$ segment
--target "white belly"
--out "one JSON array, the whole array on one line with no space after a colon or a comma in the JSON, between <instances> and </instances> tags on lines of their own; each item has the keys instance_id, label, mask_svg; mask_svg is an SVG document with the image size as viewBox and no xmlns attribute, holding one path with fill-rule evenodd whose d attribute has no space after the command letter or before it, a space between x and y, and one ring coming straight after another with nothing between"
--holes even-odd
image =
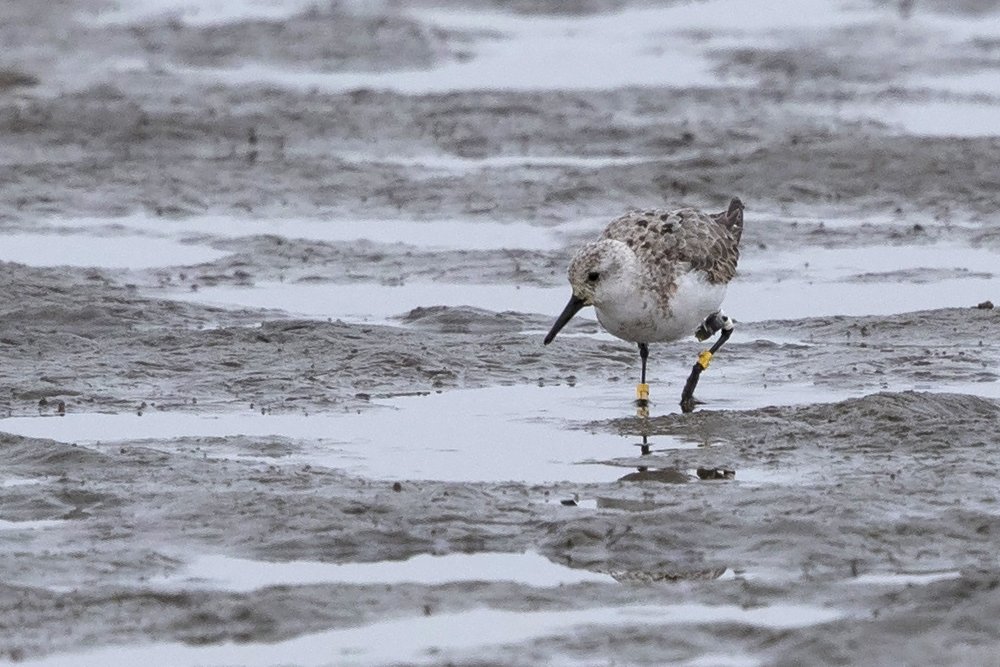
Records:
<instances>
[{"instance_id":1,"label":"white belly","mask_svg":"<svg viewBox=\"0 0 1000 667\"><path fill-rule=\"evenodd\" d=\"M691 336L706 317L719 310L726 291L726 285L712 284L692 272L679 277L676 291L669 300L668 309L664 310L655 294L644 290L631 290L595 305L598 321L614 336L632 342L668 342Z\"/></svg>"}]
</instances>

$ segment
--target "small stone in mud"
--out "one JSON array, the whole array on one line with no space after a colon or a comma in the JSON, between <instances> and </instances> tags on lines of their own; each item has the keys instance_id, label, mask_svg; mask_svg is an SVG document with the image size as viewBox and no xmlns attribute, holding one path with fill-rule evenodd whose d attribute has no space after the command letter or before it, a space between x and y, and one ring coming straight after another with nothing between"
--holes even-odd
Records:
<instances>
[{"instance_id":1,"label":"small stone in mud","mask_svg":"<svg viewBox=\"0 0 1000 667\"><path fill-rule=\"evenodd\" d=\"M986 310L990 310L994 309L994 305L991 300L987 300L980 303L976 306L977 309Z\"/></svg>"},{"instance_id":2,"label":"small stone in mud","mask_svg":"<svg viewBox=\"0 0 1000 667\"><path fill-rule=\"evenodd\" d=\"M560 501L561 505L566 506L574 507L578 505L577 501L573 499L564 499Z\"/></svg>"},{"instance_id":3,"label":"small stone in mud","mask_svg":"<svg viewBox=\"0 0 1000 667\"><path fill-rule=\"evenodd\" d=\"M393 482L392 489L394 492L400 492L402 491L402 487L400 483L398 481L394 483Z\"/></svg>"}]
</instances>

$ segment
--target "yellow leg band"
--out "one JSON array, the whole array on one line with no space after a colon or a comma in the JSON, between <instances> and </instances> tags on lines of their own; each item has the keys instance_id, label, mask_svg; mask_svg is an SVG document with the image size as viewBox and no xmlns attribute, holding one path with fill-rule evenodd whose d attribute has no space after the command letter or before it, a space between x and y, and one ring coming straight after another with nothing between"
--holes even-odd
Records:
<instances>
[{"instance_id":1,"label":"yellow leg band","mask_svg":"<svg viewBox=\"0 0 1000 667\"><path fill-rule=\"evenodd\" d=\"M699 354L697 362L701 367L703 369L707 369L712 358L713 354L708 350L704 350Z\"/></svg>"},{"instance_id":2,"label":"yellow leg band","mask_svg":"<svg viewBox=\"0 0 1000 667\"><path fill-rule=\"evenodd\" d=\"M639 400L644 400L644 401L649 399L649 385L645 383L639 383L636 388L636 399Z\"/></svg>"}]
</instances>

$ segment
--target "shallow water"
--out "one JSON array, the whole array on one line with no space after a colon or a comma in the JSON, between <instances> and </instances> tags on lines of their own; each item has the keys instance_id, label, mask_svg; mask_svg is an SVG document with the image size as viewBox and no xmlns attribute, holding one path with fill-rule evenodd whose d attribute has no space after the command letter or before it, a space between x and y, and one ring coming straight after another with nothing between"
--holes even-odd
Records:
<instances>
[{"instance_id":1,"label":"shallow water","mask_svg":"<svg viewBox=\"0 0 1000 667\"><path fill-rule=\"evenodd\" d=\"M193 264L215 261L227 254L202 245L186 244L163 239L131 237L127 239L109 239L83 235L12 234L4 236L0 248L0 261L14 262L42 267L68 266L140 269Z\"/></svg>"},{"instance_id":2,"label":"shallow water","mask_svg":"<svg viewBox=\"0 0 1000 667\"><path fill-rule=\"evenodd\" d=\"M726 312L744 322L835 315L883 315L926 309L973 306L1000 293L1000 254L988 250L945 245L844 248L810 248L808 252L757 252L745 257L723 305ZM419 306L471 306L499 312L558 314L564 305L570 287L410 282L402 285L261 283L253 287L216 286L190 291L167 292L174 299L219 306L281 309L293 314L355 322L386 322ZM942 270L952 277L941 279Z\"/></svg>"},{"instance_id":3,"label":"shallow water","mask_svg":"<svg viewBox=\"0 0 1000 667\"><path fill-rule=\"evenodd\" d=\"M382 220L303 218L252 218L223 215L198 215L177 219L168 219L146 214L136 214L127 216L100 218L44 219L43 224L66 235L58 238L65 238L69 244L84 235L113 238L117 244L144 244L143 235L182 241L208 243L216 239L231 239L262 235L276 235L284 238L334 242L362 240L388 244L401 243L424 249L494 250L511 249L554 250L563 246L555 230L527 223L513 222L502 223L468 219L416 220ZM209 260L198 259L174 262L180 264Z\"/></svg>"},{"instance_id":4,"label":"shallow water","mask_svg":"<svg viewBox=\"0 0 1000 667\"><path fill-rule=\"evenodd\" d=\"M20 486L31 486L45 483L50 480L43 478L15 478L8 478L0 480L0 488L8 488Z\"/></svg>"},{"instance_id":5,"label":"shallow water","mask_svg":"<svg viewBox=\"0 0 1000 667\"><path fill-rule=\"evenodd\" d=\"M500 37L480 40L475 44L476 57L462 61L449 61L428 70L376 72L315 72L253 64L231 69L209 69L175 68L182 75L204 77L236 85L258 82L302 88L315 88L328 92L341 92L361 88L387 90L412 94L423 94L482 89L503 90L597 89L629 85L656 85L677 86L696 85L711 78L708 60L699 53L685 48L694 40L664 40L660 32L673 30L676 10L631 10L588 17L520 16L506 13L452 12L420 12L415 16L446 28L488 31ZM635 25L643 25L645 29L637 34Z\"/></svg>"},{"instance_id":6,"label":"shallow water","mask_svg":"<svg viewBox=\"0 0 1000 667\"><path fill-rule=\"evenodd\" d=\"M997 37L996 22L922 10L904 20L894 8L878 9L861 3L832 0L813 0L793 6L774 0L747 3L736 0L712 0L661 7L626 8L615 12L577 16L521 15L504 12L440 10L412 11L413 18L443 28L481 33L471 48L475 57L447 61L429 69L376 72L322 72L252 63L233 68L197 68L170 66L175 74L237 85L260 83L329 92L376 89L416 95L476 90L594 90L632 86L670 87L753 86L752 79L716 77L710 51L722 48L759 48L763 45L780 46L800 31L825 31L866 26L882 26L909 35L914 42L929 38L944 44ZM911 88L965 94L996 95L996 73L990 67L964 75L933 76L917 73L907 75L898 83ZM921 116L918 111L897 119L936 134L955 121L946 115ZM721 16L732 29L718 31ZM248 10L237 4L237 12Z\"/></svg>"},{"instance_id":7,"label":"shallow water","mask_svg":"<svg viewBox=\"0 0 1000 667\"><path fill-rule=\"evenodd\" d=\"M73 413L62 416L0 418L0 432L113 448L115 443L195 437L256 436L286 437L306 442L303 449L276 460L283 463L327 466L372 479L398 480L419 479L474 482L518 480L525 483L614 481L633 471L628 467L596 463L639 456L643 439L639 420L634 434L622 435L588 431L579 426L597 420L627 417L633 414L631 383L601 386L501 386L377 400L379 408L355 413L280 414L262 415L256 411L210 414L147 411L144 415ZM730 366L700 383L699 394L708 409L751 409L767 405L789 405L830 402L857 394L849 390L795 383L760 384L757 369ZM688 441L668 436L652 436L645 442L652 453L703 447L712 441ZM935 390L1000 397L998 381L957 385L935 384ZM736 480L750 484L789 484L788 476L763 470L737 471ZM653 415L678 411L672 388L653 386ZM252 460L235 441L226 446L205 446L200 454L206 456ZM883 388L893 390L920 389L911 383L891 382Z\"/></svg>"},{"instance_id":8,"label":"shallow water","mask_svg":"<svg viewBox=\"0 0 1000 667\"><path fill-rule=\"evenodd\" d=\"M979 101L957 100L915 102L903 101L889 101L878 103L850 102L833 105L807 105L817 113L851 121L870 119L883 123L900 134L933 137L977 137L1000 136L1000 104ZM984 75L969 75L967 87L972 94L978 86L996 85L995 91L1000 90L1000 80L988 81ZM953 77L949 77L945 82L954 87L962 85Z\"/></svg>"},{"instance_id":9,"label":"shallow water","mask_svg":"<svg viewBox=\"0 0 1000 667\"><path fill-rule=\"evenodd\" d=\"M669 605L603 607L574 611L509 611L479 609L421 617L382 621L354 628L327 631L271 644L228 644L199 647L180 644L155 644L150 646L111 648L26 662L26 665L83 667L133 663L174 665L237 664L246 666L286 664L309 665L328 665L332 661L346 665L369 665L404 662L421 664L441 662L442 652L487 651L488 647L539 639L578 628L600 626L668 626L673 625L736 624L779 630L806 627L834 621L846 615L834 609L793 605L773 605L746 609L732 605L677 604Z\"/></svg>"},{"instance_id":10,"label":"shallow water","mask_svg":"<svg viewBox=\"0 0 1000 667\"><path fill-rule=\"evenodd\" d=\"M971 306L1000 294L1000 254L987 249L944 244L912 246L833 248L812 247L807 251L751 252L743 260L723 306L732 315L744 322L832 315L876 315L937 308ZM81 234L13 234L0 249L0 259L38 266L95 266L139 269L210 262L227 254L205 245L180 241L200 234L202 241L265 234L330 241L367 240L429 248L501 249L509 246L548 251L562 246L563 229L547 229L524 223L475 223L467 221L397 222L291 219L243 220L226 216L204 216L171 222L142 215L111 219L48 220L48 224L62 230L78 230ZM390 323L392 318L421 306L471 306L499 312L557 314L563 307L569 288L528 285L421 282L412 281L399 285L260 282L252 287L224 285L164 293L171 298L214 306L279 309L295 315L355 322Z\"/></svg>"},{"instance_id":11,"label":"shallow water","mask_svg":"<svg viewBox=\"0 0 1000 667\"><path fill-rule=\"evenodd\" d=\"M955 278L924 283L900 282L847 283L841 282L804 282L799 279L754 283L737 278L730 286L723 307L726 313L744 322L842 315L889 315L897 313L940 308L967 308L994 297L1000 290L1000 277L985 278Z\"/></svg>"},{"instance_id":12,"label":"shallow water","mask_svg":"<svg viewBox=\"0 0 1000 667\"><path fill-rule=\"evenodd\" d=\"M374 163L398 165L425 170L462 174L474 170L522 168L526 169L551 168L597 169L607 167L636 165L662 161L664 157L655 155L615 156L610 155L594 156L557 155L553 156L509 155L478 157L468 157L445 154L428 154L408 156L378 156L373 159L371 155L352 153L341 153L337 156L347 160L368 164Z\"/></svg>"},{"instance_id":13,"label":"shallow water","mask_svg":"<svg viewBox=\"0 0 1000 667\"><path fill-rule=\"evenodd\" d=\"M483 552L474 554L418 555L403 561L340 564L298 561L284 562L264 562L218 555L204 555L192 559L178 573L149 581L150 586L174 589L202 588L246 592L268 586L338 583L355 585L408 583L426 585L434 585L452 582L510 582L530 586L556 586L585 582L614 584L615 580L609 575L558 565L536 553L497 553Z\"/></svg>"},{"instance_id":14,"label":"shallow water","mask_svg":"<svg viewBox=\"0 0 1000 667\"><path fill-rule=\"evenodd\" d=\"M843 248L809 248L808 252L800 251L755 253L741 261L741 270L729 288L724 308L730 314L743 322L836 315L883 315L927 309L974 306L1000 292L1000 273L995 272L1000 263L1000 254L986 249L940 244L935 245Z\"/></svg>"},{"instance_id":15,"label":"shallow water","mask_svg":"<svg viewBox=\"0 0 1000 667\"><path fill-rule=\"evenodd\" d=\"M83 14L97 25L126 24L150 20L176 19L190 25L206 25L226 23L241 20L272 20L286 18L315 5L312 0L115 0L91 15Z\"/></svg>"},{"instance_id":16,"label":"shallow water","mask_svg":"<svg viewBox=\"0 0 1000 667\"><path fill-rule=\"evenodd\" d=\"M845 580L845 584L850 585L873 586L922 586L937 582L958 579L962 576L959 570L942 571L919 573L875 573L863 574L853 578Z\"/></svg>"},{"instance_id":17,"label":"shallow water","mask_svg":"<svg viewBox=\"0 0 1000 667\"><path fill-rule=\"evenodd\" d=\"M175 73L221 81L229 85L260 83L336 92L364 89L388 90L408 94L426 94L468 90L588 90L635 86L684 87L722 85L712 72L713 64L707 54L710 48L752 46L780 31L842 27L883 20L893 14L830 0L809 0L790 9L786 3L770 0L749 4L735 0L716 0L654 8L632 8L592 15L576 16L520 15L502 12L450 11L414 11L413 17L443 28L484 32L488 35L474 44L475 57L461 61L449 61L427 70L376 72L323 72L296 70L253 63L230 69L172 68ZM722 16L734 30L717 31ZM750 81L727 80L726 85L752 85Z\"/></svg>"},{"instance_id":18,"label":"shallow water","mask_svg":"<svg viewBox=\"0 0 1000 667\"><path fill-rule=\"evenodd\" d=\"M966 96L985 96L993 99L994 104L990 105L983 104L982 107L993 108L994 114L998 106L997 98L1000 93L1000 74L994 64L993 68L987 66L980 70L964 74L951 74L934 77L919 78L913 81L914 85L925 85L930 88ZM996 27L998 23L995 15L992 22L986 21L980 22L985 26L992 25L994 29L981 36L985 39L997 39L1000 35L1000 28ZM995 115L992 121L993 132L988 133L994 136L998 134L998 122ZM932 110L935 105L929 105ZM984 108L980 113L986 113ZM987 120L984 116L983 121Z\"/></svg>"},{"instance_id":19,"label":"shallow water","mask_svg":"<svg viewBox=\"0 0 1000 667\"><path fill-rule=\"evenodd\" d=\"M402 315L419 306L468 306L500 312L511 311L522 313L559 313L569 295L569 287L512 286L508 284L467 284L411 281L401 285L285 283L261 283L252 287L230 286L203 287L196 292L184 291L166 292L170 298L213 306L279 309L294 315L351 322L390 323L392 317Z\"/></svg>"},{"instance_id":20,"label":"shallow water","mask_svg":"<svg viewBox=\"0 0 1000 667\"><path fill-rule=\"evenodd\" d=\"M568 426L573 422L626 416L635 409L631 407L632 385L622 384L619 395L605 387L546 387L518 386L465 390L377 401L386 408L353 414L336 413L263 415L253 412L206 415L166 412L147 412L141 417L132 414L68 414L63 417L29 417L0 419L0 431L85 444L188 437L279 436L310 441L308 449L280 460L284 462L328 466L373 479L431 479L447 481L496 481L517 480L529 483L559 481L612 481L629 471L616 466L592 465L591 461L637 455L638 437L597 434ZM659 436L651 441L654 450L696 448L697 444ZM209 454L240 457L239 451L214 452Z\"/></svg>"},{"instance_id":21,"label":"shallow water","mask_svg":"<svg viewBox=\"0 0 1000 667\"><path fill-rule=\"evenodd\" d=\"M0 519L0 532L8 532L27 531L42 530L59 527L65 524L65 521L57 520L12 521L4 520Z\"/></svg>"}]
</instances>

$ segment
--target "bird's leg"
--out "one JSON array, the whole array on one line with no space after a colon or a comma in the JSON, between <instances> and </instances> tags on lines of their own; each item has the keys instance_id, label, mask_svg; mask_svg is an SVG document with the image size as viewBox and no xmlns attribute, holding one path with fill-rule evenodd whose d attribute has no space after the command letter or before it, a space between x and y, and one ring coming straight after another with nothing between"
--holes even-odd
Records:
<instances>
[{"instance_id":1,"label":"bird's leg","mask_svg":"<svg viewBox=\"0 0 1000 667\"><path fill-rule=\"evenodd\" d=\"M701 341L705 340L721 329L720 336L709 350L703 350L699 355L686 382L683 390L680 404L683 412L687 413L693 411L696 404L693 394L696 387L702 371L707 368L714 355L731 336L734 328L733 320L718 311L706 318L696 331L695 336Z\"/></svg>"},{"instance_id":2,"label":"bird's leg","mask_svg":"<svg viewBox=\"0 0 1000 667\"><path fill-rule=\"evenodd\" d=\"M646 374L647 362L649 353L648 344L644 343L638 343L641 362L641 373L640 384L646 384Z\"/></svg>"},{"instance_id":3,"label":"bird's leg","mask_svg":"<svg viewBox=\"0 0 1000 667\"><path fill-rule=\"evenodd\" d=\"M646 382L646 373L647 361L649 353L648 344L639 342L638 345L641 362L641 371L640 382L636 388L636 404L638 409L639 417L648 416L649 388Z\"/></svg>"}]
</instances>

